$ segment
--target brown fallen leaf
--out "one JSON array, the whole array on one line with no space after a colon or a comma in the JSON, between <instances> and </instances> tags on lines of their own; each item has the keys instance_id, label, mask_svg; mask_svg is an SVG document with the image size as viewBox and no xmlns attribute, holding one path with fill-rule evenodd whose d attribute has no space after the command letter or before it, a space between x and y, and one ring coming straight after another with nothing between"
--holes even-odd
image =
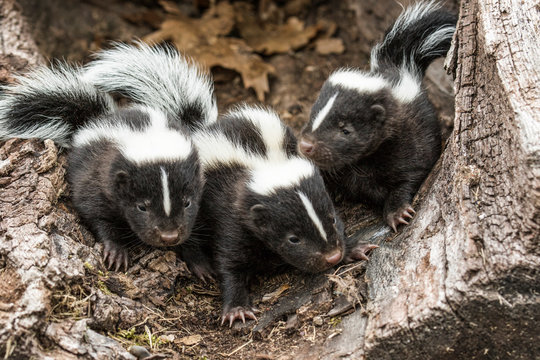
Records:
<instances>
[{"instance_id":1,"label":"brown fallen leaf","mask_svg":"<svg viewBox=\"0 0 540 360\"><path fill-rule=\"evenodd\" d=\"M234 7L224 0L211 8L199 19L190 18L181 14L174 3L162 0L162 5L169 14L167 18L161 25L159 30L144 37L143 41L150 43L158 43L164 41L170 41L183 53L192 57L208 68L219 66L240 72L245 87L254 89L260 101L264 101L265 92L269 91L268 75L275 72L274 67L264 62L261 57L253 53L253 49L240 39L225 36L234 28Z\"/></svg>"},{"instance_id":2,"label":"brown fallen leaf","mask_svg":"<svg viewBox=\"0 0 540 360\"><path fill-rule=\"evenodd\" d=\"M202 341L202 336L198 334L194 335L192 335L184 337L181 338L174 341L174 342L179 344L181 345L190 346L195 345Z\"/></svg>"},{"instance_id":3,"label":"brown fallen leaf","mask_svg":"<svg viewBox=\"0 0 540 360\"><path fill-rule=\"evenodd\" d=\"M276 290L270 293L268 293L263 296L261 301L262 303L269 302L273 303L274 302L281 296L281 294L290 288L290 284L283 284Z\"/></svg>"},{"instance_id":4,"label":"brown fallen leaf","mask_svg":"<svg viewBox=\"0 0 540 360\"><path fill-rule=\"evenodd\" d=\"M243 40L234 38L220 38L218 43L212 46L208 45L204 45L192 50L190 54L209 68L217 65L240 72L245 88L253 88L255 91L259 100L264 101L264 94L269 91L268 75L276 72L273 66L264 62L258 55L252 53L252 50Z\"/></svg>"},{"instance_id":5,"label":"brown fallen leaf","mask_svg":"<svg viewBox=\"0 0 540 360\"><path fill-rule=\"evenodd\" d=\"M315 44L315 48L318 53L322 55L335 54L342 54L345 49L343 42L340 38L325 38L316 40Z\"/></svg>"},{"instance_id":6,"label":"brown fallen leaf","mask_svg":"<svg viewBox=\"0 0 540 360\"><path fill-rule=\"evenodd\" d=\"M281 25L270 23L262 23L254 16L253 5L243 2L239 2L234 4L237 27L239 32L248 45L258 52L268 55L279 53L285 53L291 50L297 49L308 44L312 38L316 36L318 30L318 26L311 26L305 27L303 22L295 17L288 18L285 24Z\"/></svg>"},{"instance_id":7,"label":"brown fallen leaf","mask_svg":"<svg viewBox=\"0 0 540 360\"><path fill-rule=\"evenodd\" d=\"M168 14L165 20L161 25L159 30L144 37L143 41L150 43L158 43L164 41L172 41L180 51L188 53L201 44L212 44L216 42L217 37L228 34L234 26L234 8L227 2L221 2L207 11L200 19L196 19L188 17L182 14L174 2L166 1L159 2Z\"/></svg>"}]
</instances>

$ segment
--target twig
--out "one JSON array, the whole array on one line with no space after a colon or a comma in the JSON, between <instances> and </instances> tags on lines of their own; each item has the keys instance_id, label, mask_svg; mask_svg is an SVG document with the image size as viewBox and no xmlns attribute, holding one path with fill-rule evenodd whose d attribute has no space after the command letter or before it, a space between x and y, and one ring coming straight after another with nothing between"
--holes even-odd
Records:
<instances>
[{"instance_id":1,"label":"twig","mask_svg":"<svg viewBox=\"0 0 540 360\"><path fill-rule=\"evenodd\" d=\"M239 351L243 348L252 343L253 341L253 339L250 339L250 340L236 349L230 353L225 355L227 357L229 357L233 355Z\"/></svg>"}]
</instances>

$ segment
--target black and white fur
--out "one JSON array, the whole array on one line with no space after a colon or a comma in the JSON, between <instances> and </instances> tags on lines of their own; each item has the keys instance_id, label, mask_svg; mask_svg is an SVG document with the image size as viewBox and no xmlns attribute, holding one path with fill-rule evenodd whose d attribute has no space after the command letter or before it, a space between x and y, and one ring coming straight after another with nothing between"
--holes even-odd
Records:
<instances>
[{"instance_id":1,"label":"black and white fur","mask_svg":"<svg viewBox=\"0 0 540 360\"><path fill-rule=\"evenodd\" d=\"M94 60L85 66L84 79L104 91L118 93L137 103L142 104L158 109L179 121L191 130L215 122L217 118L217 106L214 95L212 79L204 74L194 62L180 55L177 50L169 46L150 46L138 41L138 47L124 44L117 44L111 49L97 53Z\"/></svg>"},{"instance_id":2,"label":"black and white fur","mask_svg":"<svg viewBox=\"0 0 540 360\"><path fill-rule=\"evenodd\" d=\"M197 222L197 233L179 249L192 270L201 277L217 272L221 284L223 303L222 323L227 321L231 325L236 319L255 318L248 296L248 278L257 271L267 273L273 269L287 265L312 273L323 271L340 262L344 255L343 225L324 186L323 180L318 170L310 161L298 156L296 152L296 140L289 128L282 124L276 113L262 108L245 106L232 111L207 128L194 134L194 138L204 170L206 181Z\"/></svg>"},{"instance_id":3,"label":"black and white fur","mask_svg":"<svg viewBox=\"0 0 540 360\"><path fill-rule=\"evenodd\" d=\"M426 68L436 58L445 55L450 46L457 18L435 1L418 3L404 10L386 34L382 42L374 47L371 54L371 70L343 69L334 72L324 84L311 112L310 120L302 131L299 146L300 152L315 162L322 170L329 189L335 194L353 201L367 201L383 208L383 215L386 221L395 231L398 224L407 224L414 212L411 206L412 198L440 155L441 147L440 129L434 109L427 97L422 81Z\"/></svg>"},{"instance_id":4,"label":"black and white fur","mask_svg":"<svg viewBox=\"0 0 540 360\"><path fill-rule=\"evenodd\" d=\"M190 138L188 130L181 117L183 107L193 108L213 102L213 88L208 77L201 75L196 67L181 65L177 70L184 73L192 81L161 87L157 84L145 87L144 83L138 83L140 93L145 93L154 101L162 100L159 106L152 106L150 101L120 109L116 107L110 95L97 89L81 69L62 64L52 68L42 67L19 79L17 84L5 87L0 98L0 140L10 137L52 139L62 146L70 149L68 160L68 177L74 206L97 239L104 243L104 260L110 269L128 268L127 247L139 240L152 246L173 246L184 242L189 236L195 220L203 187L203 178L197 151ZM133 56L123 57L124 64L137 63L138 76L148 76L157 71L163 71L165 67L156 67L155 60L170 64L171 52L144 46L140 48L123 45L112 51ZM181 96L192 92L186 85L199 84L199 98ZM170 104L171 112L166 111L164 104L182 98L182 105ZM215 116L214 109L205 109L208 117ZM156 91L164 97L155 96Z\"/></svg>"}]
</instances>

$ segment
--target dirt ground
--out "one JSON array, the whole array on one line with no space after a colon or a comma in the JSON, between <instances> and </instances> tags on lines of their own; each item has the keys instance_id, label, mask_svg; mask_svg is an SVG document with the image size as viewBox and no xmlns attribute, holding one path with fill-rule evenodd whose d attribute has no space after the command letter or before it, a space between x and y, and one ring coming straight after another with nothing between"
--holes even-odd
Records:
<instances>
[{"instance_id":1,"label":"dirt ground","mask_svg":"<svg viewBox=\"0 0 540 360\"><path fill-rule=\"evenodd\" d=\"M90 327L119 341L127 348L136 345L145 346L155 358L192 359L285 359L312 358L312 348L323 344L325 340L339 335L342 315L361 310L367 297L366 284L363 278L366 264L357 263L318 276L308 276L293 272L254 279L252 290L254 304L262 311L258 324L250 323L230 329L219 325L221 307L218 288L215 283L205 284L195 279L173 253L138 247L130 251L136 265L125 274L107 272L88 264L86 280L54 291L55 304L49 315L52 320L77 319L100 315L96 306L112 293L126 299L127 308L135 304L146 316L138 321L109 323L95 320ZM340 67L367 68L370 49L401 10L401 6L393 0L369 0L323 1L319 0L275 1L253 2L256 15L280 26L290 17L297 17L306 27L319 25L316 33L303 45L285 52L268 55L258 53L261 59L276 70L269 77L269 88L263 103L274 108L295 131L299 131L308 118L310 109L324 81L332 71ZM89 60L91 52L107 45L110 40L125 41L144 37L156 31L167 16L164 6L149 0L127 1L112 0L62 1L19 0L23 10L34 30L34 36L42 53L48 58L82 62ZM216 82L216 92L221 113L241 102L260 103L254 88L245 88L240 73L222 66L211 68ZM370 237L380 229L377 241L386 239L389 233L376 214L365 208L342 206L342 211L349 235ZM447 79L440 79L441 70L428 74L427 86L438 110L445 133L449 133L452 116L451 88ZM203 16L215 1L174 1L174 6L195 20ZM317 47L317 40L331 37L342 40L343 49L326 54ZM153 283L137 283L137 276L141 268L152 269L160 274ZM240 37L240 31L233 28L227 37ZM69 197L60 205L70 210Z\"/></svg>"}]
</instances>

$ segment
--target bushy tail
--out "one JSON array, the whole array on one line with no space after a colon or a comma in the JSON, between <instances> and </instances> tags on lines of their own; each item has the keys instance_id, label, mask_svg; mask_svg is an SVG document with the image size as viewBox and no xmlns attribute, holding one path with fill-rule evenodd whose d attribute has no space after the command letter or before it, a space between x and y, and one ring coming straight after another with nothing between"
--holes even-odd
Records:
<instances>
[{"instance_id":1,"label":"bushy tail","mask_svg":"<svg viewBox=\"0 0 540 360\"><path fill-rule=\"evenodd\" d=\"M386 33L382 42L376 45L371 51L371 71L383 71L388 67L406 68L422 78L430 63L437 58L446 55L450 47L457 20L456 16L445 9L437 1L429 1L425 2L419 2L405 9Z\"/></svg>"},{"instance_id":2,"label":"bushy tail","mask_svg":"<svg viewBox=\"0 0 540 360\"><path fill-rule=\"evenodd\" d=\"M85 69L85 78L100 88L105 91L118 93L136 102L161 110L192 128L211 123L217 119L217 108L214 96L213 83L210 76L203 74L199 67L184 58L173 48L169 46L151 46L138 42L137 46L124 44L116 44L112 49L99 52L96 56L96 60L89 63Z\"/></svg>"},{"instance_id":3,"label":"bushy tail","mask_svg":"<svg viewBox=\"0 0 540 360\"><path fill-rule=\"evenodd\" d=\"M72 135L79 128L94 118L114 111L115 106L112 97L100 91L81 77L82 71L78 68L59 63L50 68L41 67L24 76L18 76L16 84L2 87L0 97L0 139L17 138L28 138L51 139L63 147L70 147Z\"/></svg>"}]
</instances>

